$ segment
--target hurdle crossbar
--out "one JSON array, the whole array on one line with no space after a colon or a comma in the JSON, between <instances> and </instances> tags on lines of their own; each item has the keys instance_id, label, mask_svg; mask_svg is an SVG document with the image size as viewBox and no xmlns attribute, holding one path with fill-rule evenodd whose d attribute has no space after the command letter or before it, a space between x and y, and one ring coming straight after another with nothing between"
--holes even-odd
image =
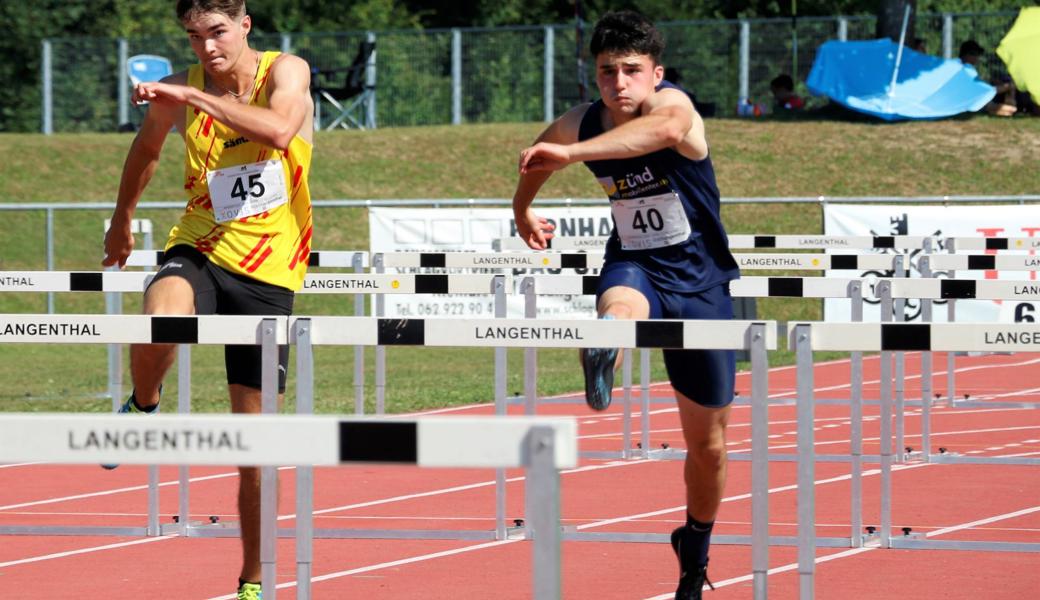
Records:
<instances>
[{"instance_id":1,"label":"hurdle crossbar","mask_svg":"<svg viewBox=\"0 0 1040 600\"><path fill-rule=\"evenodd\" d=\"M559 469L577 466L577 424L572 417L426 417L412 420L264 415L162 415L4 414L0 416L0 461L42 461L70 464L120 463L150 464L250 465L270 467L281 465L339 465L348 463L413 464L421 467L528 468L528 516L533 539L533 598L554 599L561 597ZM262 491L263 520L261 546L264 598L276 599L275 540L277 494L273 488ZM310 564L297 580L298 597L310 598ZM296 536L306 532L297 526ZM311 543L297 538L297 543Z\"/></svg>"},{"instance_id":2,"label":"hurdle crossbar","mask_svg":"<svg viewBox=\"0 0 1040 600\"><path fill-rule=\"evenodd\" d=\"M901 235L891 236L861 236L729 234L728 239L730 249L751 249L766 248L789 249L819 249L830 248L853 249L883 249L914 250L922 248L925 237ZM610 237L604 236L592 236L572 237L556 236L548 240L548 250L592 250L605 248ZM525 250L529 248L521 238L515 237L495 239L492 244L495 251L508 251Z\"/></svg>"}]
</instances>

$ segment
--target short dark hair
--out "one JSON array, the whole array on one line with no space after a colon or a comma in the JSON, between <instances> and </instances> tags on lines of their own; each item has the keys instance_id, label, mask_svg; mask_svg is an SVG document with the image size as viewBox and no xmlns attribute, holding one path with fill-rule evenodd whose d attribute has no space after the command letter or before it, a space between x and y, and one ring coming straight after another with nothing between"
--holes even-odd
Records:
<instances>
[{"instance_id":1,"label":"short dark hair","mask_svg":"<svg viewBox=\"0 0 1040 600\"><path fill-rule=\"evenodd\" d=\"M788 91L794 91L794 83L792 77L786 74L780 74L770 82L770 87L781 89Z\"/></svg>"},{"instance_id":2,"label":"short dark hair","mask_svg":"<svg viewBox=\"0 0 1040 600\"><path fill-rule=\"evenodd\" d=\"M241 18L246 12L246 0L178 0L176 6L177 18L182 22L202 14L213 13L222 14L232 19Z\"/></svg>"},{"instance_id":3,"label":"short dark hair","mask_svg":"<svg viewBox=\"0 0 1040 600\"><path fill-rule=\"evenodd\" d=\"M594 58L603 53L632 53L650 56L653 61L658 64L665 45L663 38L650 20L641 14L634 11L625 10L623 11L609 12L602 16L596 24L590 41L590 52Z\"/></svg>"},{"instance_id":4,"label":"short dark hair","mask_svg":"<svg viewBox=\"0 0 1040 600\"><path fill-rule=\"evenodd\" d=\"M959 50L959 57L972 56L982 56L984 53L984 48L973 39L969 39L962 43Z\"/></svg>"}]
</instances>

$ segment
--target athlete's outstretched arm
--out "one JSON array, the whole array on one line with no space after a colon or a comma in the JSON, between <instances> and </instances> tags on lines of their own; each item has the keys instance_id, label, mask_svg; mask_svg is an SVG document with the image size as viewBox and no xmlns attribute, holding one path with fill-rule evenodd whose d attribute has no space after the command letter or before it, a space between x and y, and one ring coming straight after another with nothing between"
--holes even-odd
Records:
<instances>
[{"instance_id":1,"label":"athlete's outstretched arm","mask_svg":"<svg viewBox=\"0 0 1040 600\"><path fill-rule=\"evenodd\" d=\"M553 173L549 170L535 171L526 169L526 160L532 148L527 148L521 152L519 165L520 177L513 198L513 212L519 235L531 249L546 249L547 241L553 237L553 225L544 218L537 216L530 207L541 188ZM588 107L586 103L570 110L547 127L536 139L535 146L545 143L564 144L573 143L577 141L580 122Z\"/></svg>"},{"instance_id":2,"label":"athlete's outstretched arm","mask_svg":"<svg viewBox=\"0 0 1040 600\"><path fill-rule=\"evenodd\" d=\"M312 109L312 100L309 95L310 71L306 62L301 58L291 55L281 55L272 66L268 82L269 90L269 108L243 104L235 100L213 96L188 85L174 86L160 83L139 85L134 92L145 100L162 99L198 108L251 140L276 149L285 150L293 138L300 130L308 114Z\"/></svg>"},{"instance_id":3,"label":"athlete's outstretched arm","mask_svg":"<svg viewBox=\"0 0 1040 600\"><path fill-rule=\"evenodd\" d=\"M154 102L149 108L127 154L120 181L116 205L111 220L111 225L105 237L105 256L102 262L103 266L117 265L122 269L134 245L134 239L131 230L131 221L137 205L145 189L153 176L158 164L162 148L167 135L177 121L177 115L184 112L183 107L172 103Z\"/></svg>"},{"instance_id":4,"label":"athlete's outstretched arm","mask_svg":"<svg viewBox=\"0 0 1040 600\"><path fill-rule=\"evenodd\" d=\"M687 95L677 90L667 88L657 92L648 100L642 115L619 125L595 137L568 145L546 143L538 144L532 147L523 168L529 171L549 171L556 170L575 162L595 160L622 159L645 155L665 148L674 147L690 158L699 159L707 156L707 147L704 140L703 125Z\"/></svg>"}]
</instances>

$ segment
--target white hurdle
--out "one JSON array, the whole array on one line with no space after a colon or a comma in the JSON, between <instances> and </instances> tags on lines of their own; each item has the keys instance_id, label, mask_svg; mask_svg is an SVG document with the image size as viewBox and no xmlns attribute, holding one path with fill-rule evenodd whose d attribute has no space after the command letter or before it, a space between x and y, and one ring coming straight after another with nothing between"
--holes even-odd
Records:
<instances>
[{"instance_id":1,"label":"white hurdle","mask_svg":"<svg viewBox=\"0 0 1040 600\"><path fill-rule=\"evenodd\" d=\"M282 465L314 466L359 463L414 464L421 467L507 468L524 466L527 471L527 513L532 542L532 597L542 600L561 598L560 544L560 494L559 469L577 466L577 426L574 418L520 417L429 417L411 420L344 419L324 416L146 415L4 414L0 416L0 457L5 461L41 461L69 464L125 463L138 464L256 465L267 473ZM276 561L277 491L271 484L262 490L261 552L264 598L276 600ZM310 600L312 533L309 511L301 514L294 533L297 545L297 598Z\"/></svg>"},{"instance_id":2,"label":"white hurdle","mask_svg":"<svg viewBox=\"0 0 1040 600\"><path fill-rule=\"evenodd\" d=\"M788 347L796 348L798 387L797 429L798 433L798 564L800 599L813 598L816 547L821 541L830 546L828 538L817 538L815 531L815 462L813 454L814 434L813 350L881 352L883 357L889 352L926 350L947 351L1038 351L1031 340L1040 338L1040 324L968 324L950 323L928 324L888 323L794 323ZM882 406L880 422L881 465L880 524L878 536L881 548L948 549L1025 552L1040 552L1040 543L923 540L918 536L892 536L892 476L893 450L891 389L883 389L891 384L890 362L882 359ZM1040 459L1024 458L1002 459L943 460L938 462L961 462L983 464L1011 464L1040 466Z\"/></svg>"},{"instance_id":3,"label":"white hurdle","mask_svg":"<svg viewBox=\"0 0 1040 600\"><path fill-rule=\"evenodd\" d=\"M0 314L0 343L124 344L133 343L157 343L180 344L183 350L189 344L238 344L262 346L262 397L265 412L274 412L277 404L277 363L278 345L287 343L287 317L239 316L190 316L90 315L20 315ZM158 468L152 466L149 470L147 522L144 527L21 526L11 525L0 526L0 534L23 535L138 535L157 536L173 531L186 535L189 527L188 512L189 504L186 468L182 468L180 476L178 519L173 528L159 523ZM178 363L179 381L178 414L186 414L190 409L190 361L184 360L181 353ZM122 274L105 272L105 276Z\"/></svg>"},{"instance_id":4,"label":"white hurdle","mask_svg":"<svg viewBox=\"0 0 1040 600\"><path fill-rule=\"evenodd\" d=\"M608 347L635 348L740 349L750 350L752 362L752 536L715 536L715 543L748 544L752 546L755 599L765 599L769 544L784 541L768 535L768 350L776 350L776 323L767 321L707 320L626 320L476 319L405 319L317 316L290 318L291 343L295 345L300 359L310 354L312 345L375 345L386 346L564 348ZM581 541L667 542L668 535L641 533L597 533L563 532L563 539ZM496 536L504 536L504 486L496 486ZM313 374L299 371L297 395L306 399Z\"/></svg>"},{"instance_id":5,"label":"white hurdle","mask_svg":"<svg viewBox=\"0 0 1040 600\"><path fill-rule=\"evenodd\" d=\"M922 248L925 237L900 235L892 236L846 236L824 235L768 234L728 234L729 248L734 249L752 249L765 248L788 249L820 249L824 248L918 250ZM601 236L592 236L572 237L556 236L548 241L550 250L600 250L606 247L609 237ZM500 251L528 250L526 243L517 236L508 238L501 238L493 241L493 249Z\"/></svg>"}]
</instances>

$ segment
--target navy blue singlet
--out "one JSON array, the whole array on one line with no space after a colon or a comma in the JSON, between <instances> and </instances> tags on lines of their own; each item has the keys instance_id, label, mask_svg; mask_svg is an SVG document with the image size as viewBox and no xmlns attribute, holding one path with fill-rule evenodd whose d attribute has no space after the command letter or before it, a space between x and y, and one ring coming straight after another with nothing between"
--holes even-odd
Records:
<instances>
[{"instance_id":1,"label":"navy blue singlet","mask_svg":"<svg viewBox=\"0 0 1040 600\"><path fill-rule=\"evenodd\" d=\"M645 250L626 250L622 248L616 222L606 248L605 264L620 261L632 262L645 272L656 287L672 292L694 293L703 291L739 277L739 268L729 250L728 240L720 218L720 198L710 157L697 161L685 157L670 147L635 158L590 161L584 162L603 187L611 201L656 196L671 191L678 195L692 231L685 241L668 246ZM579 140L585 140L604 133L601 117L604 103L599 100L590 105L580 124ZM681 89L665 80L657 89L668 88Z\"/></svg>"}]
</instances>

